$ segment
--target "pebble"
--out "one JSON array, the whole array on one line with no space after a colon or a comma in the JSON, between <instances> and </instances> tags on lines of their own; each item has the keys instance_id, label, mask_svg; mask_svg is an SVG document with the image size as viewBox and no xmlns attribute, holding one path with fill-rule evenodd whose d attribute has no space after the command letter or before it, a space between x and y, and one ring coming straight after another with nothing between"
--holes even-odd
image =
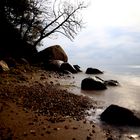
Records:
<instances>
[{"instance_id":1,"label":"pebble","mask_svg":"<svg viewBox=\"0 0 140 140\"><path fill-rule=\"evenodd\" d=\"M46 130L46 126L45 127L44 125L43 130Z\"/></svg>"},{"instance_id":2,"label":"pebble","mask_svg":"<svg viewBox=\"0 0 140 140\"><path fill-rule=\"evenodd\" d=\"M92 133L95 133L95 130L92 130Z\"/></svg>"},{"instance_id":3,"label":"pebble","mask_svg":"<svg viewBox=\"0 0 140 140\"><path fill-rule=\"evenodd\" d=\"M92 125L93 129L95 126L96 125Z\"/></svg>"},{"instance_id":4,"label":"pebble","mask_svg":"<svg viewBox=\"0 0 140 140\"><path fill-rule=\"evenodd\" d=\"M34 130L30 130L31 135L32 134L35 134L37 132Z\"/></svg>"},{"instance_id":5,"label":"pebble","mask_svg":"<svg viewBox=\"0 0 140 140\"><path fill-rule=\"evenodd\" d=\"M93 136L93 134L91 133L88 135Z\"/></svg>"},{"instance_id":6,"label":"pebble","mask_svg":"<svg viewBox=\"0 0 140 140\"><path fill-rule=\"evenodd\" d=\"M86 124L86 120L84 120L83 123Z\"/></svg>"},{"instance_id":7,"label":"pebble","mask_svg":"<svg viewBox=\"0 0 140 140\"><path fill-rule=\"evenodd\" d=\"M50 125L48 125L48 128L50 128Z\"/></svg>"},{"instance_id":8,"label":"pebble","mask_svg":"<svg viewBox=\"0 0 140 140\"><path fill-rule=\"evenodd\" d=\"M54 128L54 130L60 130L60 128Z\"/></svg>"},{"instance_id":9,"label":"pebble","mask_svg":"<svg viewBox=\"0 0 140 140\"><path fill-rule=\"evenodd\" d=\"M70 129L69 128L66 124L64 128L66 129Z\"/></svg>"},{"instance_id":10,"label":"pebble","mask_svg":"<svg viewBox=\"0 0 140 140\"><path fill-rule=\"evenodd\" d=\"M78 129L78 127L73 127L74 130Z\"/></svg>"},{"instance_id":11,"label":"pebble","mask_svg":"<svg viewBox=\"0 0 140 140\"><path fill-rule=\"evenodd\" d=\"M114 140L110 137L108 138L106 139L108 140Z\"/></svg>"},{"instance_id":12,"label":"pebble","mask_svg":"<svg viewBox=\"0 0 140 140\"><path fill-rule=\"evenodd\" d=\"M26 136L27 136L27 132L24 132L23 135Z\"/></svg>"},{"instance_id":13,"label":"pebble","mask_svg":"<svg viewBox=\"0 0 140 140\"><path fill-rule=\"evenodd\" d=\"M87 140L91 140L91 137L89 136L87 136Z\"/></svg>"},{"instance_id":14,"label":"pebble","mask_svg":"<svg viewBox=\"0 0 140 140\"><path fill-rule=\"evenodd\" d=\"M34 125L34 123L33 122L29 122L28 125Z\"/></svg>"},{"instance_id":15,"label":"pebble","mask_svg":"<svg viewBox=\"0 0 140 140\"><path fill-rule=\"evenodd\" d=\"M48 134L52 133L50 131L46 131L47 135Z\"/></svg>"}]
</instances>

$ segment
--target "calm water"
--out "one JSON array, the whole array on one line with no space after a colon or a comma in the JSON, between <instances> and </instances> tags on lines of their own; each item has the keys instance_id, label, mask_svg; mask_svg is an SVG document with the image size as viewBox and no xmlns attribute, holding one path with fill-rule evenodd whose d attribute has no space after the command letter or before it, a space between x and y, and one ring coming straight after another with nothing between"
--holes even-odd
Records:
<instances>
[{"instance_id":1,"label":"calm water","mask_svg":"<svg viewBox=\"0 0 140 140\"><path fill-rule=\"evenodd\" d=\"M140 65L136 65L116 66L110 66L95 67L98 68L104 71L104 74L97 75L98 76L103 79L106 80L111 80L109 79L116 80L120 83L120 86L116 87L108 87L108 89L107 90L99 91L85 91L81 90L81 81L85 78L91 76L91 77L96 75L93 75L89 75L85 74L85 70L83 70L83 72L74 75L75 77L74 81L76 82L70 84L77 85L71 88L72 92L76 93L76 94L88 96L95 100L99 101L101 108L98 108L96 111L96 115L92 111L92 110L88 113L91 113L91 115L88 119L95 122L100 123L99 120L99 114L101 114L104 109L111 104L115 104L120 106L125 107L129 109L134 110L139 113L140 113ZM130 127L117 127L109 126L110 129L115 132L120 133L120 140L127 140L131 139L140 140L140 128ZM104 126L107 127L107 125Z\"/></svg>"},{"instance_id":2,"label":"calm water","mask_svg":"<svg viewBox=\"0 0 140 140\"><path fill-rule=\"evenodd\" d=\"M76 93L79 94L83 94L99 101L101 101L103 106L107 106L111 104L115 104L135 110L140 111L140 70L140 66L108 66L100 68L99 69L104 71L104 74L97 75L98 76L103 79L106 80L111 80L109 79L116 80L120 83L120 86L116 87L108 87L108 89L107 90L99 91L85 91L81 90L81 81L85 78L90 76L91 77L96 75L94 75L89 75L85 74L85 70L82 71L84 72L77 74L75 74L75 83L76 87L72 90Z\"/></svg>"}]
</instances>

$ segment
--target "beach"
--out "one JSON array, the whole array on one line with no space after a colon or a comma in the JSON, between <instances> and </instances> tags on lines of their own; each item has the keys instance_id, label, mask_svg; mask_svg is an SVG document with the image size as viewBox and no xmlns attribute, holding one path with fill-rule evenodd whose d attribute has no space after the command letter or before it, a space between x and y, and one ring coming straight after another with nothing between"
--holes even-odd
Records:
<instances>
[{"instance_id":1,"label":"beach","mask_svg":"<svg viewBox=\"0 0 140 140\"><path fill-rule=\"evenodd\" d=\"M80 88L77 83L77 78L78 74L73 74L67 75L60 73L47 71L38 67L26 65L20 65L7 72L1 73L0 94L0 138L3 140L7 139L18 140L24 139L29 140L39 140L37 139L46 140L66 140L111 140L140 139L138 132L139 128L120 127L112 126L106 124L100 121L99 115L104 109L107 106L106 101L101 98L97 99L97 97L92 96L87 92L81 92ZM96 92L95 95L98 96Z\"/></svg>"}]
</instances>

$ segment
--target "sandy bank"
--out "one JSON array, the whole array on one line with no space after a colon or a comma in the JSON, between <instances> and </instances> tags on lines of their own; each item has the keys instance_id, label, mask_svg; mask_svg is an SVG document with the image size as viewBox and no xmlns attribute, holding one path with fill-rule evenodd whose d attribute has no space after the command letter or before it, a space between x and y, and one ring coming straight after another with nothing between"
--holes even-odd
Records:
<instances>
[{"instance_id":1,"label":"sandy bank","mask_svg":"<svg viewBox=\"0 0 140 140\"><path fill-rule=\"evenodd\" d=\"M90 108L94 108L97 102L91 102L89 98L82 96L75 95L68 92L66 88L61 88L61 78L62 80L74 77L71 75L67 75L59 74L52 72L47 72L36 67L23 66L19 66L15 69L12 69L10 72L2 73L0 78L0 139L3 140L7 139L18 140L24 140L22 139L31 140L39 140L37 139L46 140L88 140L92 139L101 140L111 139L111 135L95 124L87 121L84 118L86 110Z\"/></svg>"}]
</instances>

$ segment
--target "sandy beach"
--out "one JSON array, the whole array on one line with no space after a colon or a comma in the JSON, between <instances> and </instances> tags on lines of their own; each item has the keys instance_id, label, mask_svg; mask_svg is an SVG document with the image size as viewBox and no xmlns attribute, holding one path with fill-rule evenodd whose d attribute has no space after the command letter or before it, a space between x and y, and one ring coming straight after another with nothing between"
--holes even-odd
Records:
<instances>
[{"instance_id":1,"label":"sandy beach","mask_svg":"<svg viewBox=\"0 0 140 140\"><path fill-rule=\"evenodd\" d=\"M84 118L89 114L85 112L90 109L94 109L98 106L98 102L94 101L87 97L80 95L76 95L68 91L68 86L61 86L61 81L69 80L74 79L74 75L66 75L53 72L46 71L38 67L26 65L18 65L17 67L10 70L11 71L1 73L0 82L0 140L39 140L37 139L45 140L105 140L120 139L116 135L112 135L109 129L105 129L93 122L88 121Z\"/></svg>"}]
</instances>

